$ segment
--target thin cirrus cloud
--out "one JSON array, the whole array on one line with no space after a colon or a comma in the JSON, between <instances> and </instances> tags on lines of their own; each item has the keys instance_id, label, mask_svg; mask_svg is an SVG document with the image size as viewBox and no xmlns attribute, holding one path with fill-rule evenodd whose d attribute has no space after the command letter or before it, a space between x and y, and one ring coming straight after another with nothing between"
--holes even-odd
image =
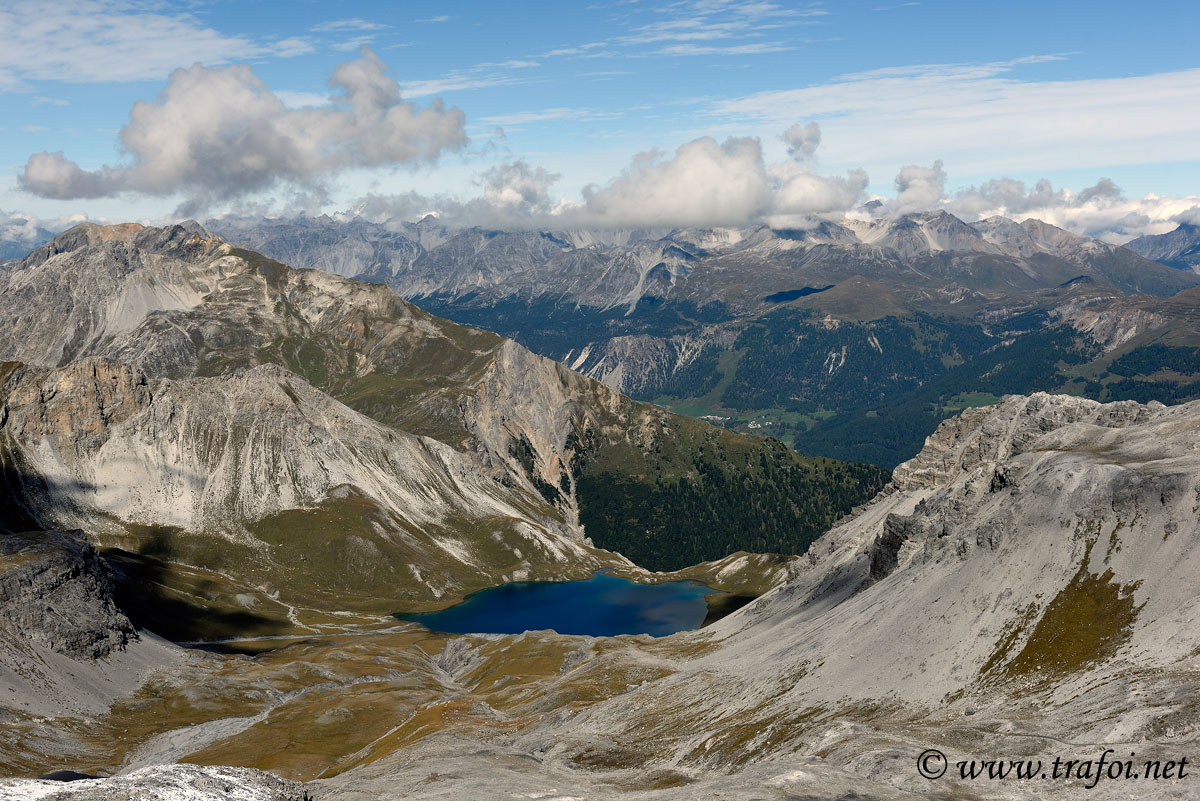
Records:
<instances>
[{"instance_id":1,"label":"thin cirrus cloud","mask_svg":"<svg viewBox=\"0 0 1200 801\"><path fill-rule=\"evenodd\" d=\"M943 160L961 175L985 175L1005 172L1053 170L1195 159L1195 143L1200 140L1200 69L1125 78L1104 78L1067 81L1027 81L1013 76L1019 67L1056 57L1051 56L985 64L935 65L895 68L845 76L826 84L796 89L773 90L716 102L709 107L709 119L757 123L767 129L799 119L820 119L831 139L823 153L826 163L863 166L872 171L898 163Z\"/></svg>"},{"instance_id":2,"label":"thin cirrus cloud","mask_svg":"<svg viewBox=\"0 0 1200 801\"><path fill-rule=\"evenodd\" d=\"M364 20L360 18L346 18L348 19L333 20L320 23L310 29L315 32L372 31L384 30L390 27L381 23Z\"/></svg>"},{"instance_id":3,"label":"thin cirrus cloud","mask_svg":"<svg viewBox=\"0 0 1200 801\"><path fill-rule=\"evenodd\" d=\"M759 42L746 44L723 46L686 44L676 44L662 48L656 52L662 55L686 56L725 55L751 55L775 53L793 50L794 46L779 42Z\"/></svg>"},{"instance_id":4,"label":"thin cirrus cloud","mask_svg":"<svg viewBox=\"0 0 1200 801\"><path fill-rule=\"evenodd\" d=\"M370 44L374 39L374 35L361 35L330 45L334 49L343 52L349 52L360 49L362 47Z\"/></svg>"},{"instance_id":5,"label":"thin cirrus cloud","mask_svg":"<svg viewBox=\"0 0 1200 801\"><path fill-rule=\"evenodd\" d=\"M560 121L584 122L615 119L624 115L621 111L604 111L586 108L568 107L558 107L546 109L480 117L477 122L490 126L501 126L507 128L516 128L534 123Z\"/></svg>"},{"instance_id":6,"label":"thin cirrus cloud","mask_svg":"<svg viewBox=\"0 0 1200 801\"><path fill-rule=\"evenodd\" d=\"M512 59L500 62L484 62L469 68L453 70L437 78L408 81L400 85L405 97L426 97L449 92L472 90L530 82L531 78L523 77L513 71L527 70L540 66L540 62L526 59Z\"/></svg>"},{"instance_id":7,"label":"thin cirrus cloud","mask_svg":"<svg viewBox=\"0 0 1200 801\"><path fill-rule=\"evenodd\" d=\"M0 90L14 91L27 88L31 80L54 80L89 83L111 81L137 81L164 77L179 64L202 62L213 66L265 55L289 57L312 52L313 47L306 39L295 37L265 42L223 34L205 25L190 14L165 11L161 6L104 0L15 0L0 7Z\"/></svg>"},{"instance_id":8,"label":"thin cirrus cloud","mask_svg":"<svg viewBox=\"0 0 1200 801\"><path fill-rule=\"evenodd\" d=\"M766 31L774 31L826 15L826 11L813 7L799 9L766 2L746 2L742 0L699 0L695 2L676 4L670 8L671 13L664 18L634 27L623 40L630 43L650 43L670 41L707 41L759 35Z\"/></svg>"},{"instance_id":9,"label":"thin cirrus cloud","mask_svg":"<svg viewBox=\"0 0 1200 801\"><path fill-rule=\"evenodd\" d=\"M213 69L198 65L174 72L156 102L137 102L119 136L130 162L87 171L58 151L31 155L18 179L23 189L45 198L64 199L111 197L125 192L146 195L184 195L187 210L285 185L314 186L345 169L415 165L434 162L444 153L460 150L467 144L464 113L435 101L423 108L401 99L398 85L375 54L364 47L362 58L339 65L329 82L336 92L330 106L291 108L245 65Z\"/></svg>"},{"instance_id":10,"label":"thin cirrus cloud","mask_svg":"<svg viewBox=\"0 0 1200 801\"><path fill-rule=\"evenodd\" d=\"M677 2L664 7L648 8L641 15L634 10L620 19L625 32L604 41L562 46L545 51L539 57L571 57L582 58L632 56L742 56L779 53L796 49L797 43L790 29L800 25L815 24L830 12L814 6L798 8L756 0L694 0L690 2ZM646 14L653 18L646 22Z\"/></svg>"}]
</instances>

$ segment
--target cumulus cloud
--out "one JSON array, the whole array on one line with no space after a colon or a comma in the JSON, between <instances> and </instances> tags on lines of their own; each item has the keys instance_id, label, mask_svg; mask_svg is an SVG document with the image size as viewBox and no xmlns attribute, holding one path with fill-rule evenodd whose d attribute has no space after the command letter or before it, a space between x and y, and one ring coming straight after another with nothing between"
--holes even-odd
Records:
<instances>
[{"instance_id":1,"label":"cumulus cloud","mask_svg":"<svg viewBox=\"0 0 1200 801\"><path fill-rule=\"evenodd\" d=\"M561 176L550 173L541 167L534 167L523 161L516 161L495 166L484 172L484 200L495 206L528 216L540 211L549 211L551 200L548 194L549 187Z\"/></svg>"},{"instance_id":2,"label":"cumulus cloud","mask_svg":"<svg viewBox=\"0 0 1200 801\"><path fill-rule=\"evenodd\" d=\"M673 157L667 158L659 150L638 154L620 176L604 186L588 186L583 189L584 202L580 214L603 225L644 227L726 225L746 224L763 215L771 206L770 189L763 160L761 143L755 138L730 138L720 143L710 137L702 137L679 147Z\"/></svg>"},{"instance_id":3,"label":"cumulus cloud","mask_svg":"<svg viewBox=\"0 0 1200 801\"><path fill-rule=\"evenodd\" d=\"M804 161L813 157L821 141L821 131L818 123L812 122L805 125L793 124L783 133L782 137L786 144L789 155L797 161Z\"/></svg>"},{"instance_id":4,"label":"cumulus cloud","mask_svg":"<svg viewBox=\"0 0 1200 801\"><path fill-rule=\"evenodd\" d=\"M350 216L361 216L376 222L417 219L432 213L450 227L514 228L519 229L563 225L564 219L560 212L562 202L551 197L548 189L560 176L519 159L495 165L477 174L476 183L482 187L482 195L465 201L454 197L442 195L431 196L412 191L385 195L372 193L355 202L349 212Z\"/></svg>"},{"instance_id":5,"label":"cumulus cloud","mask_svg":"<svg viewBox=\"0 0 1200 801\"><path fill-rule=\"evenodd\" d=\"M87 215L79 214L63 216L50 219L43 219L31 214L17 211L7 212L0 210L0 259L20 258L64 230L88 219Z\"/></svg>"},{"instance_id":6,"label":"cumulus cloud","mask_svg":"<svg viewBox=\"0 0 1200 801\"><path fill-rule=\"evenodd\" d=\"M448 224L501 227L588 228L625 228L751 225L766 221L778 227L803 228L822 218L839 217L860 203L869 180L861 169L839 176L819 176L806 164L795 161L766 165L758 138L730 138L720 143L706 136L680 146L675 152L649 151L636 155L626 169L608 183L584 187L580 200L556 199L548 191L559 176L520 160L498 165L478 175L483 195L468 201L409 193L388 196L372 195L358 201L355 212L379 221L391 217L414 218L434 211ZM820 132L814 125L801 132L812 151Z\"/></svg>"},{"instance_id":7,"label":"cumulus cloud","mask_svg":"<svg viewBox=\"0 0 1200 801\"><path fill-rule=\"evenodd\" d=\"M46 230L37 217L16 212L6 212L0 209L0 244L32 242L42 236Z\"/></svg>"},{"instance_id":8,"label":"cumulus cloud","mask_svg":"<svg viewBox=\"0 0 1200 801\"><path fill-rule=\"evenodd\" d=\"M771 212L765 220L772 226L778 228L807 228L816 220L840 216L860 203L869 182L868 174L863 170L851 170L844 177L819 175L796 163L784 163L770 168L773 190L773 202Z\"/></svg>"},{"instance_id":9,"label":"cumulus cloud","mask_svg":"<svg viewBox=\"0 0 1200 801\"><path fill-rule=\"evenodd\" d=\"M154 195L184 194L193 208L286 184L313 185L347 168L424 164L437 160L444 152L459 150L467 143L463 111L446 107L438 100L423 108L401 99L398 83L387 74L384 63L366 47L359 59L338 66L330 82L333 93L329 106L290 108L246 65L212 69L199 65L173 73L157 101L136 103L119 135L130 163L85 170L60 152L31 155L20 178L21 187L43 197L63 199L101 197L126 192Z\"/></svg>"},{"instance_id":10,"label":"cumulus cloud","mask_svg":"<svg viewBox=\"0 0 1200 801\"><path fill-rule=\"evenodd\" d=\"M1164 233L1193 217L1200 219L1200 196L1168 197L1153 195L1129 199L1111 179L1101 178L1096 184L1077 191L1064 188L1055 189L1049 180L1043 178L1028 188L1024 182L1008 178L1000 178L959 190L942 200L939 206L969 221L995 216L1002 216L1020 220L1035 218L1070 231L1116 243L1122 243L1139 235Z\"/></svg>"},{"instance_id":11,"label":"cumulus cloud","mask_svg":"<svg viewBox=\"0 0 1200 801\"><path fill-rule=\"evenodd\" d=\"M902 167L895 179L896 196L893 206L895 213L901 214L930 209L937 205L942 199L947 176L941 160L936 160L931 167L912 165Z\"/></svg>"}]
</instances>

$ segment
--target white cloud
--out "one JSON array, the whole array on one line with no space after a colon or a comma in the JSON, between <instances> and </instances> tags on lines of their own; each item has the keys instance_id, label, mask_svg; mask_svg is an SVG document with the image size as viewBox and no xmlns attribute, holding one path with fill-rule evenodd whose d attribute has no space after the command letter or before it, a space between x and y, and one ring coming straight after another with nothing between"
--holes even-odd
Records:
<instances>
[{"instance_id":1,"label":"white cloud","mask_svg":"<svg viewBox=\"0 0 1200 801\"><path fill-rule=\"evenodd\" d=\"M273 93L287 108L292 109L307 107L318 107L330 105L332 101L329 96L320 93L299 91L278 90Z\"/></svg>"},{"instance_id":2,"label":"white cloud","mask_svg":"<svg viewBox=\"0 0 1200 801\"><path fill-rule=\"evenodd\" d=\"M1184 223L1196 226L1200 226L1200 197L1193 196L1187 200L1194 200L1197 204L1175 215L1170 218L1171 222L1178 224Z\"/></svg>"},{"instance_id":3,"label":"white cloud","mask_svg":"<svg viewBox=\"0 0 1200 801\"><path fill-rule=\"evenodd\" d=\"M441 15L432 17L419 19L414 20L414 23L421 24L433 24L442 23L450 21L452 17L448 15Z\"/></svg>"},{"instance_id":4,"label":"white cloud","mask_svg":"<svg viewBox=\"0 0 1200 801\"><path fill-rule=\"evenodd\" d=\"M408 193L392 196L371 195L356 203L356 212L375 219L421 216L432 211L451 224L492 227L593 228L664 227L747 225L767 221L779 227L807 227L818 219L839 217L860 203L868 180L865 171L852 171L843 176L819 176L806 165L793 161L769 166L764 163L761 143L756 138L730 138L720 143L709 137L702 137L678 147L673 155L654 150L635 155L628 167L608 183L584 187L581 199L552 198L548 189L559 177L520 161L497 166L479 176L483 196L466 201ZM808 136L819 139L819 129L808 125Z\"/></svg>"},{"instance_id":5,"label":"white cloud","mask_svg":"<svg viewBox=\"0 0 1200 801\"><path fill-rule=\"evenodd\" d=\"M349 213L380 222L396 219L418 219L431 212L450 225L463 227L476 226L495 229L520 229L563 224L563 218L557 214L556 202L548 193L549 188L560 176L519 160L496 165L478 174L475 182L483 188L483 195L466 201L444 196L427 196L414 192L386 195L372 194L358 200Z\"/></svg>"},{"instance_id":6,"label":"white cloud","mask_svg":"<svg viewBox=\"0 0 1200 801\"><path fill-rule=\"evenodd\" d=\"M365 20L358 18L349 18L324 22L312 27L311 30L315 32L331 32L354 31L383 30L390 26L384 24Z\"/></svg>"},{"instance_id":7,"label":"white cloud","mask_svg":"<svg viewBox=\"0 0 1200 801\"><path fill-rule=\"evenodd\" d=\"M771 166L769 172L772 178L773 204L766 221L776 228L807 228L814 220L839 217L860 203L869 182L868 174L862 170L850 170L844 177L818 175L804 165L794 162L787 162Z\"/></svg>"},{"instance_id":8,"label":"white cloud","mask_svg":"<svg viewBox=\"0 0 1200 801\"><path fill-rule=\"evenodd\" d=\"M48 219L41 219L34 215L22 212L6 212L0 209L0 258L18 258L22 257L54 236L72 226L89 219L86 214L74 214ZM111 222L103 218L97 218L96 222Z\"/></svg>"},{"instance_id":9,"label":"white cloud","mask_svg":"<svg viewBox=\"0 0 1200 801\"><path fill-rule=\"evenodd\" d=\"M110 196L124 192L157 195L185 194L191 207L272 188L281 183L312 185L346 168L421 164L434 161L444 152L458 150L466 144L464 113L435 101L425 108L400 100L399 88L375 54L364 48L362 58L338 66L330 82L337 92L331 107L290 109L245 65L216 69L199 66L174 72L156 102L137 102L120 134L121 145L131 162L86 171L59 152L31 155L20 178L23 188L43 197L63 199Z\"/></svg>"},{"instance_id":10,"label":"white cloud","mask_svg":"<svg viewBox=\"0 0 1200 801\"><path fill-rule=\"evenodd\" d=\"M626 32L605 41L557 47L540 54L540 58L569 56L582 57L619 57L625 55L707 56L720 55L741 56L776 53L795 49L799 41L790 34L787 39L762 40L765 35L781 36L796 25L811 24L829 12L815 7L801 8L757 0L679 0L662 6L630 8ZM652 15L648 22L646 14Z\"/></svg>"},{"instance_id":11,"label":"white cloud","mask_svg":"<svg viewBox=\"0 0 1200 801\"><path fill-rule=\"evenodd\" d=\"M0 243L6 244L13 243L18 243L22 246L32 246L44 237L45 228L37 217L17 212L8 213L0 209Z\"/></svg>"},{"instance_id":12,"label":"white cloud","mask_svg":"<svg viewBox=\"0 0 1200 801\"><path fill-rule=\"evenodd\" d=\"M502 126L506 128L537 122L543 122L564 120L579 121L589 121L613 119L623 116L623 112L610 112L584 108L559 107L525 112L516 112L508 114L489 116L478 118L478 123L494 126Z\"/></svg>"},{"instance_id":13,"label":"white cloud","mask_svg":"<svg viewBox=\"0 0 1200 801\"><path fill-rule=\"evenodd\" d=\"M770 195L760 142L753 138L730 138L719 144L711 137L702 137L679 147L672 158L665 158L661 152L652 151L639 154L621 175L603 187L589 186L584 189L583 215L597 224L618 227L695 226L748 223L770 209Z\"/></svg>"},{"instance_id":14,"label":"white cloud","mask_svg":"<svg viewBox=\"0 0 1200 801\"><path fill-rule=\"evenodd\" d=\"M710 45L680 44L670 45L656 52L663 55L686 56L725 55L749 55L782 52L794 49L794 47L777 41L722 46Z\"/></svg>"},{"instance_id":15,"label":"white cloud","mask_svg":"<svg viewBox=\"0 0 1200 801\"><path fill-rule=\"evenodd\" d=\"M301 39L286 39L272 43L256 41L244 36L229 36L212 29L190 14L166 11L161 4L131 0L13 0L0 6L0 90L22 89L32 80L56 80L76 82L131 81L163 78L174 68L199 62L214 65L261 56L291 56L311 51L311 45Z\"/></svg>"},{"instance_id":16,"label":"white cloud","mask_svg":"<svg viewBox=\"0 0 1200 801\"><path fill-rule=\"evenodd\" d=\"M404 82L401 87L406 97L424 97L457 91L466 91L523 82L514 76L500 72L484 72L477 69L452 71L443 77L430 79Z\"/></svg>"},{"instance_id":17,"label":"white cloud","mask_svg":"<svg viewBox=\"0 0 1200 801\"><path fill-rule=\"evenodd\" d=\"M591 42L573 46L557 48L549 50L533 57L537 58L547 58L584 55L588 53L608 46L607 42L599 41L601 42Z\"/></svg>"},{"instance_id":18,"label":"white cloud","mask_svg":"<svg viewBox=\"0 0 1200 801\"><path fill-rule=\"evenodd\" d=\"M348 52L361 49L361 48L370 44L374 38L372 35L364 35L354 37L350 39L335 43L331 45L333 49L343 52Z\"/></svg>"},{"instance_id":19,"label":"white cloud","mask_svg":"<svg viewBox=\"0 0 1200 801\"><path fill-rule=\"evenodd\" d=\"M1200 196L1166 197L1151 194L1140 198L1127 198L1119 187L1109 179L1102 179L1092 186L1076 191L1064 188L1055 189L1049 180L1041 179L1028 189L1022 181L1007 178L999 178L940 197L936 204L966 220L971 221L997 215L1019 220L1034 218L1074 232L1120 244L1139 235L1163 233L1174 229L1178 223L1200 217Z\"/></svg>"},{"instance_id":20,"label":"white cloud","mask_svg":"<svg viewBox=\"0 0 1200 801\"><path fill-rule=\"evenodd\" d=\"M698 0L697 2L679 3L665 9L668 13L664 18L637 27L624 38L624 42L638 44L665 42L687 42L720 40L759 35L765 31L778 29L795 23L806 17L824 16L827 12L819 9L796 9L765 2L743 2L739 0Z\"/></svg>"},{"instance_id":21,"label":"white cloud","mask_svg":"<svg viewBox=\"0 0 1200 801\"><path fill-rule=\"evenodd\" d=\"M787 146L788 154L798 161L804 161L811 158L820 144L821 138L821 131L819 125L813 121L805 125L795 124L791 126L783 133L782 137Z\"/></svg>"},{"instance_id":22,"label":"white cloud","mask_svg":"<svg viewBox=\"0 0 1200 801\"><path fill-rule=\"evenodd\" d=\"M292 37L276 41L269 46L270 54L282 58L289 58L314 52L316 48L309 40L301 37Z\"/></svg>"},{"instance_id":23,"label":"white cloud","mask_svg":"<svg viewBox=\"0 0 1200 801\"><path fill-rule=\"evenodd\" d=\"M943 160L960 174L979 175L1143 163L1194 160L1200 133L1200 69L1125 78L1111 78L1068 81L1035 81L1016 78L1014 72L1060 56L1044 56L1005 62L904 67L848 75L823 85L764 92L712 104L710 114L745 128L756 123L764 128L790 124L795 119L819 119L829 140L822 152L826 164L865 168L874 173L890 173L900 164Z\"/></svg>"},{"instance_id":24,"label":"white cloud","mask_svg":"<svg viewBox=\"0 0 1200 801\"><path fill-rule=\"evenodd\" d=\"M936 160L930 168L917 165L909 165L902 168L895 179L896 196L893 207L896 214L903 214L931 209L937 205L943 196L947 176L941 160Z\"/></svg>"},{"instance_id":25,"label":"white cloud","mask_svg":"<svg viewBox=\"0 0 1200 801\"><path fill-rule=\"evenodd\" d=\"M482 173L484 184L483 202L499 211L501 218L511 216L527 218L548 213L553 202L548 193L549 187L559 179L559 175L550 173L541 167L534 167L523 161L500 164Z\"/></svg>"}]
</instances>

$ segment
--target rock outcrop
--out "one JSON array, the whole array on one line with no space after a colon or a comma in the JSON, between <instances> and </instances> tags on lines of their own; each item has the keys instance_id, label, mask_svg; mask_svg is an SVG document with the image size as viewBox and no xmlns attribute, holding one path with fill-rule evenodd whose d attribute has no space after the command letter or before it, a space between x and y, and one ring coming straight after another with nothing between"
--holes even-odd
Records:
<instances>
[{"instance_id":1,"label":"rock outcrop","mask_svg":"<svg viewBox=\"0 0 1200 801\"><path fill-rule=\"evenodd\" d=\"M148 767L117 777L61 781L0 779L0 796L8 801L148 801L291 801L315 801L302 785L256 770L215 766L180 765Z\"/></svg>"},{"instance_id":2,"label":"rock outcrop","mask_svg":"<svg viewBox=\"0 0 1200 801\"><path fill-rule=\"evenodd\" d=\"M113 600L113 582L111 572L79 532L47 531L0 535L0 606L4 611L0 626L9 638L27 642L79 660L101 659L123 648L138 635L127 617L117 609Z\"/></svg>"},{"instance_id":3,"label":"rock outcrop","mask_svg":"<svg viewBox=\"0 0 1200 801\"><path fill-rule=\"evenodd\" d=\"M83 715L99 713L114 699L134 689L148 670L180 662L176 650L138 632L125 614L115 605L112 572L78 531L43 531L0 534L0 693L0 709L19 715Z\"/></svg>"}]
</instances>

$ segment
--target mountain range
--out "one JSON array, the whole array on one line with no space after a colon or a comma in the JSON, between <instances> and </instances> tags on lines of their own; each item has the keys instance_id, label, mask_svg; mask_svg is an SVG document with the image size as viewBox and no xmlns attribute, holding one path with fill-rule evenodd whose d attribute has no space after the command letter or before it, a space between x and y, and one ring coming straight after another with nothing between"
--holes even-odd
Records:
<instances>
[{"instance_id":1,"label":"mountain range","mask_svg":"<svg viewBox=\"0 0 1200 801\"><path fill-rule=\"evenodd\" d=\"M859 436L913 422L919 452L889 473L863 464L802 456L775 439L742 434L641 402L499 335L432 316L385 286L284 264L188 223L162 228L80 225L0 270L0 600L0 767L0 797L80 799L477 799L504 793L536 799L983 798L1188 798L1181 762L1196 742L1200 642L1194 629L1200 404L1097 400L1038 391L935 412L876 401L875 415L851 418ZM854 276L682 334L720 344L716 365L727 397L808 383L853 402L872 383L918 375L911 397L930 404L970 380L1042 384L1070 370L1076 384L1188 388L1198 288L1160 298L1103 283L1094 271L1055 286L993 293ZM391 614L446 606L478 588L519 580L584 577L602 568L645 582L697 577L745 604L708 626L671 636L439 635ZM1075 764L1069 777L991 778L996 763ZM1098 779L1097 759L1125 757L1160 780ZM950 773L932 780L917 770L930 748L945 756ZM849 313L884 297L889 314ZM59 767L74 781L32 779ZM938 304L972 309L952 317L934 312Z\"/></svg>"},{"instance_id":2,"label":"mountain range","mask_svg":"<svg viewBox=\"0 0 1200 801\"><path fill-rule=\"evenodd\" d=\"M449 229L430 216L417 223L375 224L359 218L342 221L325 218L220 222L227 236L288 260L387 284L419 306L462 323L494 330L630 395L746 433L768 433L807 453L893 466L915 454L939 420L959 409L1012 393L1061 391L1102 400L1186 400L1200 396L1190 372L1162 371L1160 347L1200 347L1200 335L1183 335L1189 304L1159 301L1198 286L1200 276L1031 219L1020 223L996 217L969 224L941 210L872 221L824 222L808 230L702 229L623 231L498 231ZM1147 369L1113 374L1107 366L1126 357Z\"/></svg>"},{"instance_id":3,"label":"mountain range","mask_svg":"<svg viewBox=\"0 0 1200 801\"><path fill-rule=\"evenodd\" d=\"M1170 266L1195 272L1200 272L1200 225L1185 222L1180 224L1175 230L1160 235L1143 235L1125 244L1126 248L1145 257Z\"/></svg>"},{"instance_id":4,"label":"mountain range","mask_svg":"<svg viewBox=\"0 0 1200 801\"><path fill-rule=\"evenodd\" d=\"M254 613L262 627L287 627L298 604L336 604L339 610L381 615L439 604L502 581L583 577L600 568L674 570L743 550L798 553L834 520L882 486L887 473L867 466L801 457L773 440L747 437L637 402L494 334L444 321L414 307L385 287L285 265L229 245L195 223L162 228L82 225L64 233L0 274L0 396L4 405L0 458L13 512L6 529L85 529L92 542L110 549L132 579L126 590L154 594L174 582L183 593L198 571L220 587L147 624L182 638L220 634L229 616Z\"/></svg>"},{"instance_id":5,"label":"mountain range","mask_svg":"<svg viewBox=\"0 0 1200 801\"><path fill-rule=\"evenodd\" d=\"M53 720L10 709L3 731L8 770L19 773L51 760L89 773L120 766L117 777L57 783L0 779L0 792L14 798L197 798L302 799L469 799L503 791L529 797L648 798L972 798L1186 798L1198 719L1190 702L1199 681L1196 633L1186 619L1196 600L1195 504L1200 476L1193 445L1200 423L1200 403L1169 407L1035 394L964 412L940 425L917 457L898 468L886 490L820 538L779 587L708 628L663 639L570 637L547 632L449 637L350 620L250 655L191 652L185 658L135 632L115 608L97 557L68 533L7 539L6 575L26 571L4 587L33 646L96 684L116 659L147 658L157 669L134 694L83 720L61 710ZM86 603L73 623L35 614L49 597L66 610L65 590ZM917 755L942 753L950 772L931 778L918 772ZM1140 778L1096 776L1100 758L1135 766ZM1012 778L1015 762L1033 778Z\"/></svg>"}]
</instances>

